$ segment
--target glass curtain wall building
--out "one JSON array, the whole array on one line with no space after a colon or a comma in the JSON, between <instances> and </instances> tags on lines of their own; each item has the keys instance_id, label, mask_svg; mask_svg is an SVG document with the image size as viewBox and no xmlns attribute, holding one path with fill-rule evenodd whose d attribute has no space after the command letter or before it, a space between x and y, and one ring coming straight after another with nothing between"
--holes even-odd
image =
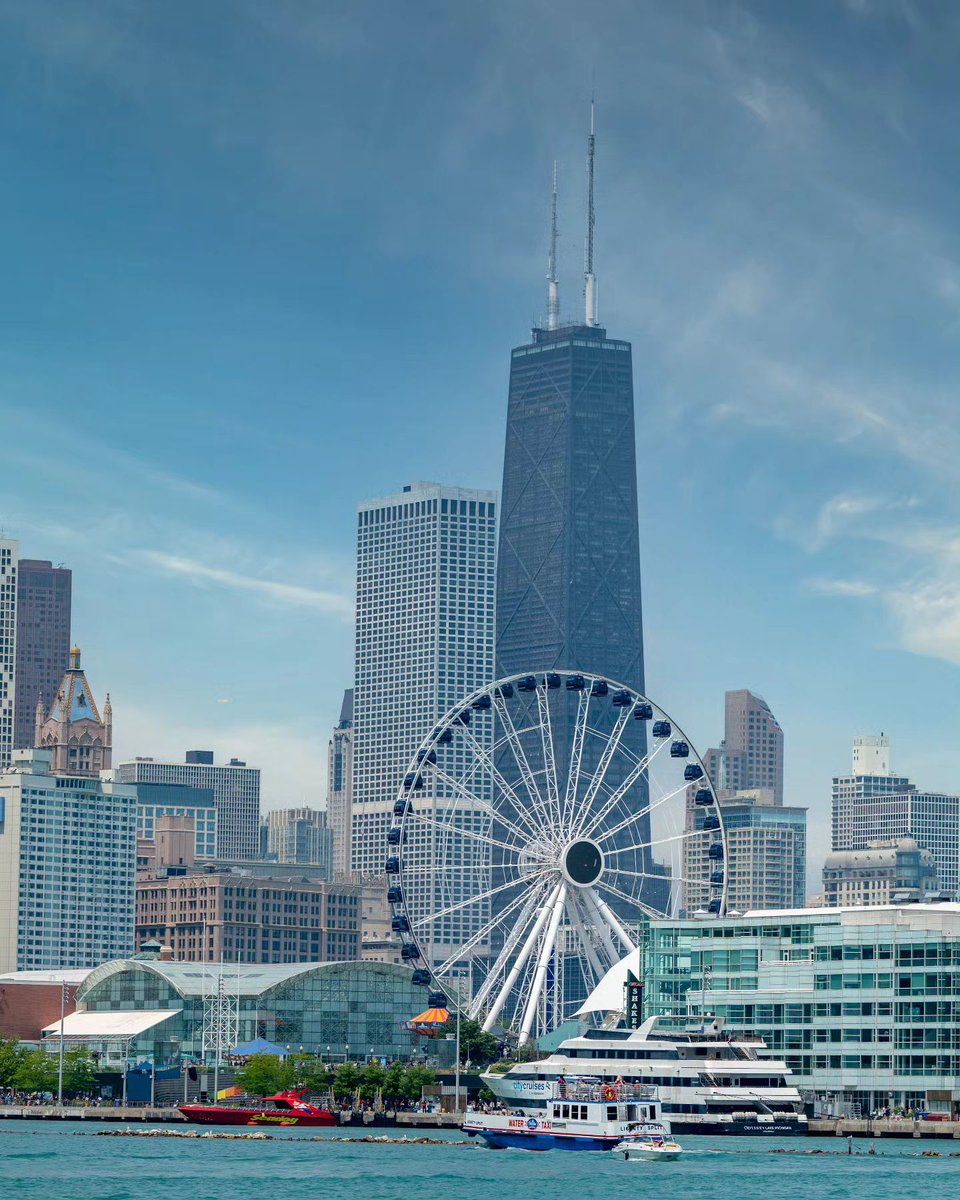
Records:
<instances>
[{"instance_id":1,"label":"glass curtain wall building","mask_svg":"<svg viewBox=\"0 0 960 1200\"><path fill-rule=\"evenodd\" d=\"M796 1084L832 1110L864 1115L889 1105L960 1114L960 905L950 903L842 909L788 910L755 913L712 921L652 921L646 960L645 1014L700 1024L707 1014L723 1017L734 1036L758 1036L765 1040L770 1057L783 1058L797 1077Z\"/></svg>"}]
</instances>

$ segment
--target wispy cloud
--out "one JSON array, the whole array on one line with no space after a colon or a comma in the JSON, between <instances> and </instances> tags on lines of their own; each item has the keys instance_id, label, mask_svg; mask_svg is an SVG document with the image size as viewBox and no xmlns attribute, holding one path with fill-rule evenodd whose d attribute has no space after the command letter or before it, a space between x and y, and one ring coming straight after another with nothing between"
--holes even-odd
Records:
<instances>
[{"instance_id":1,"label":"wispy cloud","mask_svg":"<svg viewBox=\"0 0 960 1200\"><path fill-rule=\"evenodd\" d=\"M876 595L878 590L876 585L861 580L825 579L812 579L806 582L808 589L820 595L847 598L862 598Z\"/></svg>"},{"instance_id":2,"label":"wispy cloud","mask_svg":"<svg viewBox=\"0 0 960 1200\"><path fill-rule=\"evenodd\" d=\"M181 578L199 587L217 586L230 590L247 592L277 604L300 608L311 608L349 618L353 617L354 607L349 596L336 592L321 590L276 580L262 578L215 566L196 560L155 550L143 549L132 552L140 559L163 573Z\"/></svg>"}]
</instances>

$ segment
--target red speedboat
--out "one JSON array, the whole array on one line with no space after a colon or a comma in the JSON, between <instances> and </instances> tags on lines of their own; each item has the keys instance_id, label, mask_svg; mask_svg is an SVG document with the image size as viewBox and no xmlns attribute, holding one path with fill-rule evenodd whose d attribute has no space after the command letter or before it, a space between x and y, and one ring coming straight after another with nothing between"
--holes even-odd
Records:
<instances>
[{"instance_id":1,"label":"red speedboat","mask_svg":"<svg viewBox=\"0 0 960 1200\"><path fill-rule=\"evenodd\" d=\"M206 1124L256 1126L333 1126L337 1124L336 1116L327 1109L312 1105L302 1099L308 1089L282 1091L258 1101L255 1105L181 1105L180 1110L189 1121Z\"/></svg>"}]
</instances>

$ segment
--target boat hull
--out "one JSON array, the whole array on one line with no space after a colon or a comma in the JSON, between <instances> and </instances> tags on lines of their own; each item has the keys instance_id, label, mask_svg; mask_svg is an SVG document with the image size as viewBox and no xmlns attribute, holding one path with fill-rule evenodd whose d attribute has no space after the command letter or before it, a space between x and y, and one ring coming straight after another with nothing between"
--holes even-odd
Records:
<instances>
[{"instance_id":1,"label":"boat hull","mask_svg":"<svg viewBox=\"0 0 960 1200\"><path fill-rule=\"evenodd\" d=\"M609 1151L622 1140L619 1135L607 1137L584 1135L566 1135L517 1130L493 1130L487 1129L477 1131L465 1129L469 1136L480 1136L493 1149L522 1149L530 1151L566 1150L583 1151Z\"/></svg>"},{"instance_id":2,"label":"boat hull","mask_svg":"<svg viewBox=\"0 0 960 1200\"><path fill-rule=\"evenodd\" d=\"M294 1111L271 1111L197 1105L186 1105L179 1108L188 1121L199 1124L255 1127L331 1127L338 1123L332 1113L302 1113Z\"/></svg>"},{"instance_id":3,"label":"boat hull","mask_svg":"<svg viewBox=\"0 0 960 1200\"><path fill-rule=\"evenodd\" d=\"M685 1121L682 1114L668 1113L671 1129L675 1135L693 1135L716 1136L726 1135L741 1136L752 1136L763 1135L780 1137L799 1136L806 1136L808 1131L806 1122L799 1122L786 1120L766 1122L751 1120L722 1121L706 1119L699 1121Z\"/></svg>"}]
</instances>

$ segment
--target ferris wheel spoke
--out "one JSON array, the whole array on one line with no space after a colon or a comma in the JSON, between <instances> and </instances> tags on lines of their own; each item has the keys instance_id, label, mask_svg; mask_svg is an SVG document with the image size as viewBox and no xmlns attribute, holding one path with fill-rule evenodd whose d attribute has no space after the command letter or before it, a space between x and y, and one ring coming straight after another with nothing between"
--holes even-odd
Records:
<instances>
[{"instance_id":1,"label":"ferris wheel spoke","mask_svg":"<svg viewBox=\"0 0 960 1200\"><path fill-rule=\"evenodd\" d=\"M504 842L476 832L468 828L442 821L426 815L422 812L415 811L410 815L418 824L432 826L454 838L461 837L470 838L481 843L513 853L517 853L517 848L515 844Z\"/></svg>"},{"instance_id":2,"label":"ferris wheel spoke","mask_svg":"<svg viewBox=\"0 0 960 1200\"><path fill-rule=\"evenodd\" d=\"M519 908L524 899L523 894L511 901L495 916L487 922L434 971L438 975L443 975L455 963L460 959L466 957L512 912Z\"/></svg>"},{"instance_id":3,"label":"ferris wheel spoke","mask_svg":"<svg viewBox=\"0 0 960 1200\"><path fill-rule=\"evenodd\" d=\"M499 979L509 968L511 957L516 947L525 935L530 923L550 886L546 880L540 880L531 890L527 902L489 970L483 983L476 993L470 1013L474 1018L481 1012L486 1001Z\"/></svg>"},{"instance_id":4,"label":"ferris wheel spoke","mask_svg":"<svg viewBox=\"0 0 960 1200\"><path fill-rule=\"evenodd\" d=\"M686 780L678 787L660 797L654 802L631 814L619 824L605 831L603 836L596 836L595 840L601 843L608 840L637 821L645 817L677 795L685 791L691 785Z\"/></svg>"},{"instance_id":5,"label":"ferris wheel spoke","mask_svg":"<svg viewBox=\"0 0 960 1200\"><path fill-rule=\"evenodd\" d=\"M525 833L505 817L490 800L481 797L467 789L461 781L450 775L435 764L428 764L437 778L444 782L454 791L455 795L451 798L455 800L462 797L491 815L495 821L506 826L519 837L525 839L529 837L529 833ZM536 827L530 825L530 833L536 833Z\"/></svg>"},{"instance_id":6,"label":"ferris wheel spoke","mask_svg":"<svg viewBox=\"0 0 960 1200\"><path fill-rule=\"evenodd\" d=\"M538 937L549 917L562 885L558 883L552 888L548 900L540 910L517 956L495 998L483 1023L483 1031L490 1032L507 1000L514 985L530 955Z\"/></svg>"},{"instance_id":7,"label":"ferris wheel spoke","mask_svg":"<svg viewBox=\"0 0 960 1200\"><path fill-rule=\"evenodd\" d=\"M537 688L537 700L540 719L540 734L544 764L548 806L554 815L555 830L559 831L562 827L562 813L558 782L554 741L549 701L548 689L545 685Z\"/></svg>"},{"instance_id":8,"label":"ferris wheel spoke","mask_svg":"<svg viewBox=\"0 0 960 1200\"><path fill-rule=\"evenodd\" d=\"M632 896L601 879L595 885L597 889L607 892L642 912L652 919L659 920L663 919L664 914L636 896ZM616 920L608 905L598 896L602 910L606 911L619 928L618 936L632 949L636 949L636 944L624 928Z\"/></svg>"},{"instance_id":9,"label":"ferris wheel spoke","mask_svg":"<svg viewBox=\"0 0 960 1200\"><path fill-rule=\"evenodd\" d=\"M518 886L520 882L516 879L512 879L507 882L470 897L430 915L411 922L411 927L415 929L426 926L431 922L461 910L466 907L482 903L496 895Z\"/></svg>"},{"instance_id":10,"label":"ferris wheel spoke","mask_svg":"<svg viewBox=\"0 0 960 1200\"><path fill-rule=\"evenodd\" d=\"M528 1039L545 979L550 957L555 948L557 931L564 911L567 887L565 882L560 885L559 891L550 913L549 923L542 941L531 987L525 1004L518 1042L519 1047L524 1045Z\"/></svg>"},{"instance_id":11,"label":"ferris wheel spoke","mask_svg":"<svg viewBox=\"0 0 960 1200\"><path fill-rule=\"evenodd\" d=\"M530 800L531 805L541 821L549 828L550 822L549 812L545 804L533 770L530 766L514 721L504 698L498 694L494 700L495 707L506 735L505 739L510 749ZM512 788L508 788L509 794L520 811L524 810Z\"/></svg>"},{"instance_id":12,"label":"ferris wheel spoke","mask_svg":"<svg viewBox=\"0 0 960 1200\"><path fill-rule=\"evenodd\" d=\"M589 691L585 688L578 691L578 710L574 725L574 730L570 761L563 805L563 829L571 832L577 801L584 742L589 714Z\"/></svg>"},{"instance_id":13,"label":"ferris wheel spoke","mask_svg":"<svg viewBox=\"0 0 960 1200\"><path fill-rule=\"evenodd\" d=\"M695 838L706 838L710 831L700 830L686 830L676 834L660 836L647 842L643 842L604 851L605 859L617 855L639 850L650 849L654 847L688 840Z\"/></svg>"},{"instance_id":14,"label":"ferris wheel spoke","mask_svg":"<svg viewBox=\"0 0 960 1200\"><path fill-rule=\"evenodd\" d=\"M531 820L526 812L525 807L513 787L496 765L493 755L482 747L467 727L462 727L462 732L467 741L473 746L476 755L486 766L490 773L492 781L509 797L514 812L529 825L534 835L539 833L536 822ZM531 795L531 802L535 804L535 808L539 812L539 793L534 779ZM529 793L531 785L523 777ZM532 800L534 796L538 797L536 801Z\"/></svg>"},{"instance_id":15,"label":"ferris wheel spoke","mask_svg":"<svg viewBox=\"0 0 960 1200\"><path fill-rule=\"evenodd\" d=\"M613 729L607 737L594 773L587 787L580 809L580 818L573 833L578 836L583 827L589 819L592 808L611 763L618 749L627 723L637 703L636 697L630 707L620 707Z\"/></svg>"},{"instance_id":16,"label":"ferris wheel spoke","mask_svg":"<svg viewBox=\"0 0 960 1200\"><path fill-rule=\"evenodd\" d=\"M637 758L630 753L629 757L633 759L634 765L628 773L624 780L615 788L593 820L589 827L583 831L583 836L592 836L594 831L606 820L608 816L649 768L667 742L665 739L657 742L656 747L641 758Z\"/></svg>"}]
</instances>

